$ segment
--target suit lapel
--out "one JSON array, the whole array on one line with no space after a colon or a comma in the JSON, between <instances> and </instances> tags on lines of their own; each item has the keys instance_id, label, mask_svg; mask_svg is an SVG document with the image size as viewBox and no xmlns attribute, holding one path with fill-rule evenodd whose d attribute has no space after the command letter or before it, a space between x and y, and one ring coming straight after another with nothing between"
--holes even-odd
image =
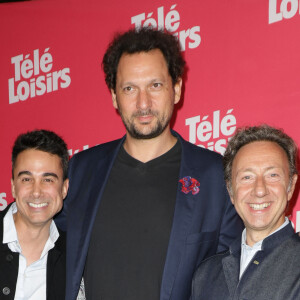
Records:
<instances>
[{"instance_id":1,"label":"suit lapel","mask_svg":"<svg viewBox=\"0 0 300 300\"><path fill-rule=\"evenodd\" d=\"M182 185L179 181L182 177L189 176L195 178L194 169L187 163L191 159L190 154L187 148L184 144L185 142L177 133L173 132L173 134L177 136L181 143L182 151L180 172L178 181L176 201L171 233L168 248L164 269L161 288L160 298L161 300L170 299L171 293L178 270L181 258L184 252L186 238L188 233L187 231L190 226L192 219L196 198L192 193L185 194L181 189Z\"/></svg>"},{"instance_id":2,"label":"suit lapel","mask_svg":"<svg viewBox=\"0 0 300 300\"><path fill-rule=\"evenodd\" d=\"M72 278L67 283L67 290L72 286L72 299L76 299L78 288L79 287L84 268L91 235L94 223L98 210L102 195L112 167L121 145L123 144L124 139L123 137L112 151L108 152L106 156L102 159L95 160L93 167L92 165L93 170L91 173L86 175L87 185L88 186L93 188L88 191L84 191L83 194L77 197L77 203L78 205L74 214L70 213L69 223L68 228L73 228L68 232L67 243L67 249L73 248L77 251L69 251L67 257L67 264L69 272L73 275L68 278ZM88 196L84 194L87 192Z\"/></svg>"}]
</instances>

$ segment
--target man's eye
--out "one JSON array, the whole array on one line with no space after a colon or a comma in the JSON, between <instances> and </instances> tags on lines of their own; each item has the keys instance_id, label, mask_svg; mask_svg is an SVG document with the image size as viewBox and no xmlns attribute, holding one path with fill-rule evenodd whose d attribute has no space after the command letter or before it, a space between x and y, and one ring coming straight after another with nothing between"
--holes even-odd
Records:
<instances>
[{"instance_id":1,"label":"man's eye","mask_svg":"<svg viewBox=\"0 0 300 300\"><path fill-rule=\"evenodd\" d=\"M126 86L126 88L125 86L123 90L126 92L130 92L134 89L130 86Z\"/></svg>"},{"instance_id":2,"label":"man's eye","mask_svg":"<svg viewBox=\"0 0 300 300\"><path fill-rule=\"evenodd\" d=\"M44 178L44 182L50 183L54 181L53 180L52 178Z\"/></svg>"},{"instance_id":3,"label":"man's eye","mask_svg":"<svg viewBox=\"0 0 300 300\"><path fill-rule=\"evenodd\" d=\"M242 177L242 180L247 180L251 179L251 176L250 175L246 175Z\"/></svg>"},{"instance_id":4,"label":"man's eye","mask_svg":"<svg viewBox=\"0 0 300 300\"><path fill-rule=\"evenodd\" d=\"M158 88L162 86L162 84L158 82L154 82L156 83L153 83L153 87L156 88Z\"/></svg>"},{"instance_id":5,"label":"man's eye","mask_svg":"<svg viewBox=\"0 0 300 300\"><path fill-rule=\"evenodd\" d=\"M269 178L269 180L274 181L276 181L280 180L280 175L277 173L270 173L267 178Z\"/></svg>"},{"instance_id":6,"label":"man's eye","mask_svg":"<svg viewBox=\"0 0 300 300\"><path fill-rule=\"evenodd\" d=\"M30 178L24 177L24 179L23 177L21 181L24 182L29 182L30 180Z\"/></svg>"}]
</instances>

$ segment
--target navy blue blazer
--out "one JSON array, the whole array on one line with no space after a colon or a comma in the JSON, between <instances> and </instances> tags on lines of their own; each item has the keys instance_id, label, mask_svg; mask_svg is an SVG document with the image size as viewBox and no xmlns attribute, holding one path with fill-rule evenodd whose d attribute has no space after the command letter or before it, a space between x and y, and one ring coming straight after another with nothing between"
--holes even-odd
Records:
<instances>
[{"instance_id":1,"label":"navy blue blazer","mask_svg":"<svg viewBox=\"0 0 300 300\"><path fill-rule=\"evenodd\" d=\"M218 252L226 250L234 239L241 234L243 226L241 221L229 199L223 178L222 158L219 154L196 146L183 140L176 132L171 131L180 140L182 148L180 173L178 180L188 175L200 182L200 191L197 195L185 194L182 190L182 184L178 183L177 195L173 221L161 285L160 300L180 300L189 299L190 295L192 278L194 272L202 260ZM77 295L86 260L89 244L94 222L108 176L119 150L125 139L126 138L103 144L78 153L70 160L69 171L70 188L62 211L57 218L56 222L60 228L67 231L67 265L66 300L75 300Z\"/></svg>"}]
</instances>

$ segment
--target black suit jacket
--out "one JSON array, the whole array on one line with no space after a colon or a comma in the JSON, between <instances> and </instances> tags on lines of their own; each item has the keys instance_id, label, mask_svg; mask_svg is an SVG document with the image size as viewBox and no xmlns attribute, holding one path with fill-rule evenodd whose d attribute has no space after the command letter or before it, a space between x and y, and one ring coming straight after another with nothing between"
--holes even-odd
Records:
<instances>
[{"instance_id":1,"label":"black suit jacket","mask_svg":"<svg viewBox=\"0 0 300 300\"><path fill-rule=\"evenodd\" d=\"M47 267L47 284L46 288L47 300L63 300L65 297L65 281L66 273L65 269L66 262L65 239L65 233L59 231L60 235L53 248L48 252ZM19 258L19 253L12 252L7 245L2 243L3 239L3 219L10 206L0 213L0 241L1 239L0 248L0 299L14 300L16 286L18 274Z\"/></svg>"}]
</instances>

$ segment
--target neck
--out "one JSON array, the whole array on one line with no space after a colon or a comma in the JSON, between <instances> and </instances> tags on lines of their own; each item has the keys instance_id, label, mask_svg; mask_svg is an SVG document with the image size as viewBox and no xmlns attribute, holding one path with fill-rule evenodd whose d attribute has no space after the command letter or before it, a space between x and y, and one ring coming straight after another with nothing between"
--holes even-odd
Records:
<instances>
[{"instance_id":1,"label":"neck","mask_svg":"<svg viewBox=\"0 0 300 300\"><path fill-rule=\"evenodd\" d=\"M169 129L163 132L162 134L157 137L150 139L137 139L133 138L127 133L126 139L124 143L124 148L129 155L140 161L145 163L162 155L168 151L176 144L177 138L172 135Z\"/></svg>"},{"instance_id":2,"label":"neck","mask_svg":"<svg viewBox=\"0 0 300 300\"><path fill-rule=\"evenodd\" d=\"M51 220L46 224L42 226L30 226L26 223L22 223L19 219L17 215L14 219L19 242L22 250L22 254L26 259L28 265L39 259L41 255L49 236Z\"/></svg>"},{"instance_id":3,"label":"neck","mask_svg":"<svg viewBox=\"0 0 300 300\"><path fill-rule=\"evenodd\" d=\"M258 242L263 240L270 235L275 231L284 223L285 219L283 216L283 220L275 227L269 229L263 230L257 231L259 230L254 230L250 228L246 228L246 244L251 247Z\"/></svg>"}]
</instances>

